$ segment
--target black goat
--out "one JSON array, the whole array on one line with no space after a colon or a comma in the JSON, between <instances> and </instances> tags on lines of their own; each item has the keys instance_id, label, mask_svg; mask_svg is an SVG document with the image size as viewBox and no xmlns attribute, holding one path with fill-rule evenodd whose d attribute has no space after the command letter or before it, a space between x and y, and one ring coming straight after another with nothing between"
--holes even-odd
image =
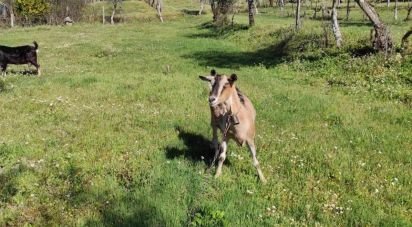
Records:
<instances>
[{"instance_id":1,"label":"black goat","mask_svg":"<svg viewBox=\"0 0 412 227\"><path fill-rule=\"evenodd\" d=\"M35 41L33 42L34 46L27 45L23 46L14 47L2 46L0 44L0 66L2 70L2 74L4 75L8 64L31 64L35 66L37 71L37 73L40 77L41 72L40 71L40 66L37 62L38 43Z\"/></svg>"}]
</instances>

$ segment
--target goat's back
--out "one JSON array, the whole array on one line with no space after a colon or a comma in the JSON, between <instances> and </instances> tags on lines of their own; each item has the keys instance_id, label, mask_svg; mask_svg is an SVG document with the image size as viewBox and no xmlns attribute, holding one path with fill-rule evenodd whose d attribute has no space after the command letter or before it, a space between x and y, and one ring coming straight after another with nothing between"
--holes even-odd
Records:
<instances>
[{"instance_id":1,"label":"goat's back","mask_svg":"<svg viewBox=\"0 0 412 227\"><path fill-rule=\"evenodd\" d=\"M245 95L243 95L244 103L241 104L243 105L245 109L247 114L250 114L252 120L255 121L256 115L256 111L252 103L249 98Z\"/></svg>"}]
</instances>

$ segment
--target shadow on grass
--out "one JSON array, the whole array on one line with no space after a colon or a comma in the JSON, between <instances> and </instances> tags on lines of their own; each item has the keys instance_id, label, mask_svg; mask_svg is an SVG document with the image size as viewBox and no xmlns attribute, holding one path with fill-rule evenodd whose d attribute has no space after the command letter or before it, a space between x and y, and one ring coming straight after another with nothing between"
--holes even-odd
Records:
<instances>
[{"instance_id":1,"label":"shadow on grass","mask_svg":"<svg viewBox=\"0 0 412 227\"><path fill-rule=\"evenodd\" d=\"M206 66L210 66L222 68L232 68L237 69L241 67L247 66L251 66L262 65L266 67L270 67L275 66L285 61L285 57L288 57L287 45L292 38L292 36L290 36L276 44L256 51L244 52L233 52L218 50L204 51L196 52L183 56L184 58L195 59L199 62L200 65Z\"/></svg>"},{"instance_id":2,"label":"shadow on grass","mask_svg":"<svg viewBox=\"0 0 412 227\"><path fill-rule=\"evenodd\" d=\"M289 27L287 28L282 28L272 33L271 36L277 37L279 41L272 45L253 51L240 51L214 50L201 51L183 55L182 57L190 59L195 59L201 66L206 66L237 69L246 66L251 66L262 65L268 68L290 60L297 56L301 59L309 61L316 61L323 57L337 54L327 50L328 45L324 39L324 35L320 34L308 34L295 32L293 28ZM213 24L205 23L198 28L201 29L207 29L209 32L190 35L189 38L218 38L225 34L241 30L248 29L248 27L243 25L237 25L237 28L232 29L228 26L229 29L221 32ZM318 50L323 48L323 51L314 52L311 50Z\"/></svg>"},{"instance_id":3,"label":"shadow on grass","mask_svg":"<svg viewBox=\"0 0 412 227\"><path fill-rule=\"evenodd\" d=\"M196 16L199 15L199 10L192 10L188 9L185 9L181 10L182 13L186 15L192 15ZM204 11L201 13L206 14Z\"/></svg>"},{"instance_id":4,"label":"shadow on grass","mask_svg":"<svg viewBox=\"0 0 412 227\"><path fill-rule=\"evenodd\" d=\"M238 24L228 25L220 28L215 25L211 22L205 22L207 23L203 23L197 27L200 30L206 30L206 32L188 35L185 37L192 38L220 38L232 33L239 31L246 30L250 28L246 25Z\"/></svg>"},{"instance_id":5,"label":"shadow on grass","mask_svg":"<svg viewBox=\"0 0 412 227\"><path fill-rule=\"evenodd\" d=\"M174 159L178 157L183 156L188 159L194 162L201 162L203 161L206 165L210 164L213 157L213 151L211 147L211 141L202 135L186 131L178 126L174 128L178 131L178 138L184 142L185 148L169 147L166 148L166 158L170 159Z\"/></svg>"},{"instance_id":6,"label":"shadow on grass","mask_svg":"<svg viewBox=\"0 0 412 227\"><path fill-rule=\"evenodd\" d=\"M281 63L284 56L281 51L278 52L278 47L269 48L260 50L256 52L238 52L216 51L208 51L196 52L192 54L183 56L183 57L191 59L196 59L200 65L207 66L211 66L221 68L231 68L238 69L244 66L250 66L263 65L267 67L275 66Z\"/></svg>"},{"instance_id":7,"label":"shadow on grass","mask_svg":"<svg viewBox=\"0 0 412 227\"><path fill-rule=\"evenodd\" d=\"M368 21L347 21L343 20L340 22L340 26L343 27L353 27L355 26L360 27L371 26L371 30L372 28L372 24Z\"/></svg>"},{"instance_id":8,"label":"shadow on grass","mask_svg":"<svg viewBox=\"0 0 412 227\"><path fill-rule=\"evenodd\" d=\"M362 47L357 47L349 48L348 50L352 57L362 57L372 55L377 53L377 50L370 46L360 46Z\"/></svg>"},{"instance_id":9,"label":"shadow on grass","mask_svg":"<svg viewBox=\"0 0 412 227\"><path fill-rule=\"evenodd\" d=\"M99 215L86 221L86 226L165 226L165 222L161 213L151 201L150 198L142 196L133 188L132 189L124 185L117 179L124 190L121 191L125 192L114 195L112 189L108 188L101 188L99 193L88 191L87 180L84 175L84 170L78 167L74 164L70 164L63 173L62 177L65 181L66 185L68 185L67 190L63 192L63 195L71 194L71 197L64 200L72 207L81 207L86 204L94 204L97 209Z\"/></svg>"},{"instance_id":10,"label":"shadow on grass","mask_svg":"<svg viewBox=\"0 0 412 227\"><path fill-rule=\"evenodd\" d=\"M156 207L149 202L147 198L137 198L131 194L129 194L121 199L99 208L101 219L89 220L86 224L86 226L166 226L166 222Z\"/></svg>"},{"instance_id":11,"label":"shadow on grass","mask_svg":"<svg viewBox=\"0 0 412 227\"><path fill-rule=\"evenodd\" d=\"M33 76L37 76L37 71L33 69L34 70L28 69L20 71L12 70L8 71L7 74L8 75L12 74L17 75Z\"/></svg>"},{"instance_id":12,"label":"shadow on grass","mask_svg":"<svg viewBox=\"0 0 412 227\"><path fill-rule=\"evenodd\" d=\"M18 164L11 168L11 169L7 170L2 166L0 166L0 203L8 203L17 194L18 190L17 186L18 176L24 174L24 173L28 169L24 166Z\"/></svg>"}]
</instances>

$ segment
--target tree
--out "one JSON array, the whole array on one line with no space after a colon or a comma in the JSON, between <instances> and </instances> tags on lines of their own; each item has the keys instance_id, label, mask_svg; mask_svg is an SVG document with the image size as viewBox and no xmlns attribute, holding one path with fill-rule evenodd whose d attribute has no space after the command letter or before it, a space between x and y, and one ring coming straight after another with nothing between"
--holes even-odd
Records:
<instances>
[{"instance_id":1,"label":"tree","mask_svg":"<svg viewBox=\"0 0 412 227\"><path fill-rule=\"evenodd\" d=\"M252 0L248 0L248 8L249 20L249 24L250 28L252 25L253 27L255 23L254 18L254 14L253 10L254 6L254 1Z\"/></svg>"},{"instance_id":2,"label":"tree","mask_svg":"<svg viewBox=\"0 0 412 227\"><path fill-rule=\"evenodd\" d=\"M204 4L206 0L200 0L200 4L199 15L201 15L204 8Z\"/></svg>"},{"instance_id":3,"label":"tree","mask_svg":"<svg viewBox=\"0 0 412 227\"><path fill-rule=\"evenodd\" d=\"M280 9L283 13L283 11L285 5L284 0L278 0L278 4L280 8Z\"/></svg>"},{"instance_id":4,"label":"tree","mask_svg":"<svg viewBox=\"0 0 412 227\"><path fill-rule=\"evenodd\" d=\"M229 24L228 16L233 10L234 2L235 4L236 0L211 0L210 2L212 11L213 13L213 21L219 26L224 26L228 24Z\"/></svg>"},{"instance_id":5,"label":"tree","mask_svg":"<svg viewBox=\"0 0 412 227\"><path fill-rule=\"evenodd\" d=\"M406 47L408 43L408 39L411 34L412 36L412 27L407 33L406 32L402 38L401 45L402 49L406 48Z\"/></svg>"},{"instance_id":6,"label":"tree","mask_svg":"<svg viewBox=\"0 0 412 227\"><path fill-rule=\"evenodd\" d=\"M6 0L4 1L0 1L0 5L1 4L9 11L10 17L10 26L13 27L14 27L15 21L14 6L15 8L14 0Z\"/></svg>"},{"instance_id":7,"label":"tree","mask_svg":"<svg viewBox=\"0 0 412 227\"><path fill-rule=\"evenodd\" d=\"M410 15L412 10L412 6L408 8L407 16L406 17L404 21L406 21L410 20Z\"/></svg>"},{"instance_id":8,"label":"tree","mask_svg":"<svg viewBox=\"0 0 412 227\"><path fill-rule=\"evenodd\" d=\"M122 0L109 0L112 4L113 6L113 10L111 16L111 23L113 26L114 22L114 18L116 11L118 7L122 2Z\"/></svg>"},{"instance_id":9,"label":"tree","mask_svg":"<svg viewBox=\"0 0 412 227\"><path fill-rule=\"evenodd\" d=\"M69 16L69 17L75 21L79 20L82 18L83 14L83 10L87 4L88 3L92 3L97 0L87 0L89 1L84 0L80 1L81 0L48 0L50 8L48 18L48 23L51 24L59 24L63 23L64 18Z\"/></svg>"},{"instance_id":10,"label":"tree","mask_svg":"<svg viewBox=\"0 0 412 227\"><path fill-rule=\"evenodd\" d=\"M398 20L398 0L395 0L394 13L394 19L397 20Z\"/></svg>"},{"instance_id":11,"label":"tree","mask_svg":"<svg viewBox=\"0 0 412 227\"><path fill-rule=\"evenodd\" d=\"M297 4L296 8L295 23L295 30L299 30L301 26L300 12L301 6L301 0L297 0L296 2Z\"/></svg>"},{"instance_id":12,"label":"tree","mask_svg":"<svg viewBox=\"0 0 412 227\"><path fill-rule=\"evenodd\" d=\"M333 31L335 38L337 47L340 48L342 43L342 36L341 34L339 25L338 20L338 12L336 8L338 4L339 0L333 0L332 11L332 25Z\"/></svg>"},{"instance_id":13,"label":"tree","mask_svg":"<svg viewBox=\"0 0 412 227\"><path fill-rule=\"evenodd\" d=\"M35 20L45 20L47 14L48 14L50 6L48 2L45 1L47 0L15 0L15 4L16 12L26 20L26 22L31 23Z\"/></svg>"},{"instance_id":14,"label":"tree","mask_svg":"<svg viewBox=\"0 0 412 227\"><path fill-rule=\"evenodd\" d=\"M155 8L159 17L159 18L163 24L162 10L163 8L163 0L146 0L146 1L150 6Z\"/></svg>"},{"instance_id":15,"label":"tree","mask_svg":"<svg viewBox=\"0 0 412 227\"><path fill-rule=\"evenodd\" d=\"M217 2L215 0L211 0L210 3L213 16L213 22L216 22L218 17Z\"/></svg>"},{"instance_id":16,"label":"tree","mask_svg":"<svg viewBox=\"0 0 412 227\"><path fill-rule=\"evenodd\" d=\"M159 18L163 24L164 21L163 20L162 14L163 4L163 0L157 0L156 3L156 7L157 13L159 17Z\"/></svg>"},{"instance_id":17,"label":"tree","mask_svg":"<svg viewBox=\"0 0 412 227\"><path fill-rule=\"evenodd\" d=\"M347 0L346 15L346 19L344 20L348 21L349 20L350 8L350 0Z\"/></svg>"},{"instance_id":18,"label":"tree","mask_svg":"<svg viewBox=\"0 0 412 227\"><path fill-rule=\"evenodd\" d=\"M364 0L355 0L364 13L369 19L372 23L374 27L374 32L375 30L373 41L373 46L376 50L389 52L391 51L393 46L393 42L391 37L389 31L386 26L380 19L374 8L367 2Z\"/></svg>"}]
</instances>

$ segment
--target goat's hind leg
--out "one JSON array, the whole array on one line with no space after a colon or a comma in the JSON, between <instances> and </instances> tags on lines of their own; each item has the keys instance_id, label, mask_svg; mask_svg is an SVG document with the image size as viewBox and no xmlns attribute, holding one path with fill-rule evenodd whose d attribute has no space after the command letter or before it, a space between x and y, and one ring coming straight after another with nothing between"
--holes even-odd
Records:
<instances>
[{"instance_id":1,"label":"goat's hind leg","mask_svg":"<svg viewBox=\"0 0 412 227\"><path fill-rule=\"evenodd\" d=\"M257 160L256 153L256 148L253 140L249 140L248 142L247 140L247 144L249 148L252 157L253 163L258 173L258 175L261 181L265 184L267 182L260 167L259 161Z\"/></svg>"},{"instance_id":2,"label":"goat's hind leg","mask_svg":"<svg viewBox=\"0 0 412 227\"><path fill-rule=\"evenodd\" d=\"M40 65L37 63L37 59L36 61L30 61L30 65L31 64L36 67L36 72L38 76L42 76L41 75Z\"/></svg>"}]
</instances>

